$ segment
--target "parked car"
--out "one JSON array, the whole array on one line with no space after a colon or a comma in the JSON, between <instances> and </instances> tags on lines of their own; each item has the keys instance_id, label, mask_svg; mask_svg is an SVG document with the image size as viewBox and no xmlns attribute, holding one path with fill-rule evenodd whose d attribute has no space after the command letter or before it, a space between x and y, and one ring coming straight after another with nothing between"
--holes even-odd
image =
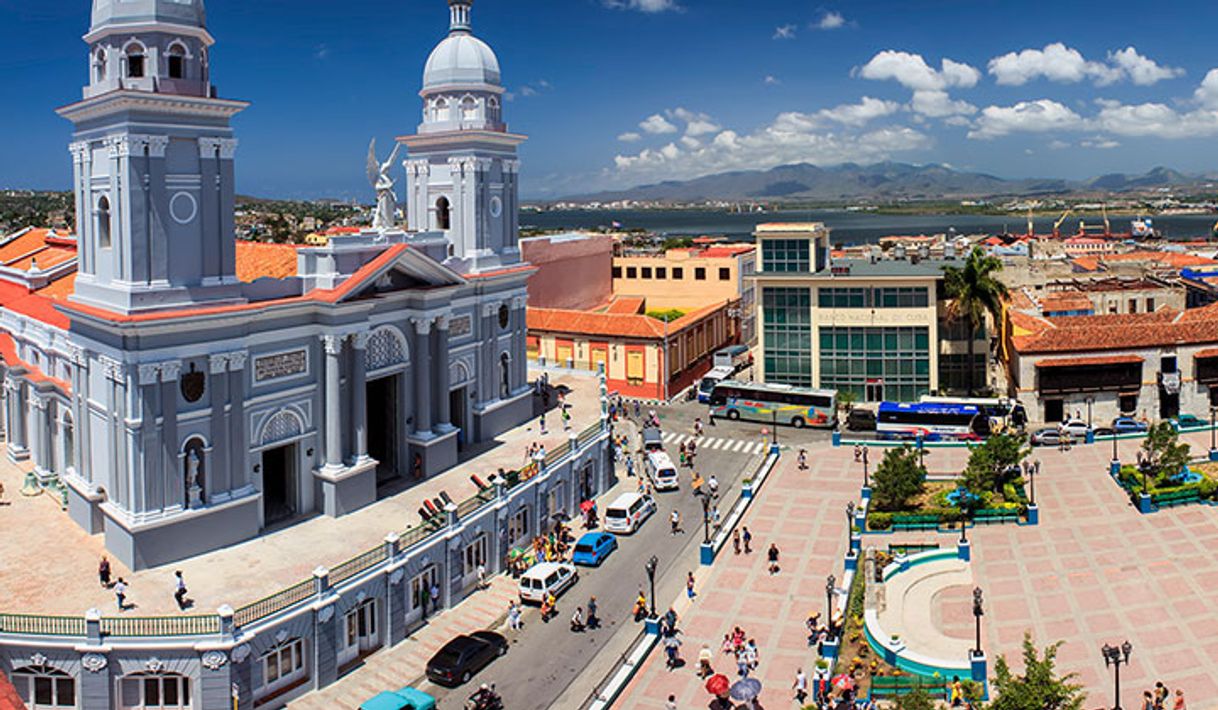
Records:
<instances>
[{"instance_id":1,"label":"parked car","mask_svg":"<svg viewBox=\"0 0 1218 710\"><path fill-rule=\"evenodd\" d=\"M505 637L497 633L489 631L476 631L470 634L458 636L447 643L427 662L426 675L428 679L440 685L455 686L469 681L474 674L486 666L496 658L507 653L508 643Z\"/></svg>"},{"instance_id":2,"label":"parked car","mask_svg":"<svg viewBox=\"0 0 1218 710\"><path fill-rule=\"evenodd\" d=\"M1180 429L1193 428L1198 428L1207 426L1208 422L1192 414L1181 414L1176 417L1176 424Z\"/></svg>"},{"instance_id":3,"label":"parked car","mask_svg":"<svg viewBox=\"0 0 1218 710\"><path fill-rule=\"evenodd\" d=\"M1033 446L1057 446L1061 444L1063 437L1063 432L1056 428L1043 428L1033 433L1030 440Z\"/></svg>"},{"instance_id":4,"label":"parked car","mask_svg":"<svg viewBox=\"0 0 1218 710\"><path fill-rule=\"evenodd\" d=\"M1148 430L1147 424L1131 417L1118 417L1112 421L1112 427L1115 432L1119 434L1145 432Z\"/></svg>"},{"instance_id":5,"label":"parked car","mask_svg":"<svg viewBox=\"0 0 1218 710\"><path fill-rule=\"evenodd\" d=\"M616 536L605 532L589 532L580 537L575 543L572 559L572 563L589 566L599 566L611 552L615 550L618 544Z\"/></svg>"},{"instance_id":6,"label":"parked car","mask_svg":"<svg viewBox=\"0 0 1218 710\"><path fill-rule=\"evenodd\" d=\"M1099 427L1094 430L1094 435L1097 437L1110 437L1116 434L1115 430L1110 427Z\"/></svg>"},{"instance_id":7,"label":"parked car","mask_svg":"<svg viewBox=\"0 0 1218 710\"><path fill-rule=\"evenodd\" d=\"M519 594L522 602L531 602L540 604L548 594L559 595L578 580L578 572L573 565L564 563L542 562L533 566L522 575L519 582Z\"/></svg>"},{"instance_id":8,"label":"parked car","mask_svg":"<svg viewBox=\"0 0 1218 710\"><path fill-rule=\"evenodd\" d=\"M409 686L396 691L383 691L360 705L358 710L436 710L436 701L433 696Z\"/></svg>"},{"instance_id":9,"label":"parked car","mask_svg":"<svg viewBox=\"0 0 1218 710\"><path fill-rule=\"evenodd\" d=\"M876 429L876 415L874 411L863 408L852 408L849 412L846 419L846 428L851 431L870 431Z\"/></svg>"},{"instance_id":10,"label":"parked car","mask_svg":"<svg viewBox=\"0 0 1218 710\"><path fill-rule=\"evenodd\" d=\"M1068 433L1075 439L1085 439L1087 433L1091 428L1088 424L1079 420L1073 420L1062 423L1060 427L1061 430Z\"/></svg>"}]
</instances>

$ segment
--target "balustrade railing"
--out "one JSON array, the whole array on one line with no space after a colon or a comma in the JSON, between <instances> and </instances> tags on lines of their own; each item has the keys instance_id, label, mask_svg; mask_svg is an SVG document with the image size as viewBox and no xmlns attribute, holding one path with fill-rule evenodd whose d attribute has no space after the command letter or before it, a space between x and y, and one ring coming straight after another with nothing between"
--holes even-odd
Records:
<instances>
[{"instance_id":1,"label":"balustrade railing","mask_svg":"<svg viewBox=\"0 0 1218 710\"><path fill-rule=\"evenodd\" d=\"M78 636L84 636L86 632L85 619L81 617L51 616L0 613L0 632L5 633L27 635Z\"/></svg>"},{"instance_id":2,"label":"balustrade railing","mask_svg":"<svg viewBox=\"0 0 1218 710\"><path fill-rule=\"evenodd\" d=\"M190 616L144 617L102 617L100 624L102 636L129 637L149 637L205 635L218 634L220 630L220 620L218 615L196 615Z\"/></svg>"},{"instance_id":3,"label":"balustrade railing","mask_svg":"<svg viewBox=\"0 0 1218 710\"><path fill-rule=\"evenodd\" d=\"M316 588L315 580L309 579L235 610L234 615L234 622L236 626L241 627L272 615L289 608L314 596Z\"/></svg>"}]
</instances>

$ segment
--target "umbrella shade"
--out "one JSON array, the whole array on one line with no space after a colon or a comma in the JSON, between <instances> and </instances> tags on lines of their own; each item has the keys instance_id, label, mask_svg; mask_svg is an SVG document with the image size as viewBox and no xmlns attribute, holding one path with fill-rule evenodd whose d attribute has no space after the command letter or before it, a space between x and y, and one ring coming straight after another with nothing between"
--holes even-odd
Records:
<instances>
[{"instance_id":1,"label":"umbrella shade","mask_svg":"<svg viewBox=\"0 0 1218 710\"><path fill-rule=\"evenodd\" d=\"M595 507L595 502L590 500L584 500L580 505L580 509L583 513L587 513L590 510Z\"/></svg>"},{"instance_id":2,"label":"umbrella shade","mask_svg":"<svg viewBox=\"0 0 1218 710\"><path fill-rule=\"evenodd\" d=\"M734 700L744 702L752 701L761 693L762 686L759 680L750 677L742 679L731 686L730 691L730 697Z\"/></svg>"},{"instance_id":3,"label":"umbrella shade","mask_svg":"<svg viewBox=\"0 0 1218 710\"><path fill-rule=\"evenodd\" d=\"M852 677L846 674L840 674L832 679L831 683L834 688L843 690L855 688L855 683Z\"/></svg>"},{"instance_id":4,"label":"umbrella shade","mask_svg":"<svg viewBox=\"0 0 1218 710\"><path fill-rule=\"evenodd\" d=\"M552 516L552 519L557 522L567 522L570 520L570 516L564 512L558 512Z\"/></svg>"},{"instance_id":5,"label":"umbrella shade","mask_svg":"<svg viewBox=\"0 0 1218 710\"><path fill-rule=\"evenodd\" d=\"M724 674L715 674L708 679L705 685L707 692L716 696L721 696L728 693L731 685L729 680Z\"/></svg>"}]
</instances>

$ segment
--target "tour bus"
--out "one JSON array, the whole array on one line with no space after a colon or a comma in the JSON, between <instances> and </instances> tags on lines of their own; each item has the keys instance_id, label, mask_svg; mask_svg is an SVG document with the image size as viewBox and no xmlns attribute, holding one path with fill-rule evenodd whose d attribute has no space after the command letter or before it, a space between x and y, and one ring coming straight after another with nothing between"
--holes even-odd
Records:
<instances>
[{"instance_id":1,"label":"tour bus","mask_svg":"<svg viewBox=\"0 0 1218 710\"><path fill-rule=\"evenodd\" d=\"M705 375L701 380L698 387L698 393L697 398L700 403L708 403L715 385L723 381L731 378L735 373L734 369L730 367L722 367L716 366Z\"/></svg>"},{"instance_id":2,"label":"tour bus","mask_svg":"<svg viewBox=\"0 0 1218 710\"><path fill-rule=\"evenodd\" d=\"M836 425L837 395L836 390L821 390L777 384L748 383L728 380L720 383L713 389L710 401L710 414L711 418L739 419L789 425L799 428L810 426L832 428Z\"/></svg>"},{"instance_id":3,"label":"tour bus","mask_svg":"<svg viewBox=\"0 0 1218 710\"><path fill-rule=\"evenodd\" d=\"M1017 400L1006 398L971 398L923 395L919 400L923 403L969 405L975 406L988 415L992 430L1015 430L1022 431L1028 422L1026 410L1023 404Z\"/></svg>"},{"instance_id":4,"label":"tour bus","mask_svg":"<svg viewBox=\"0 0 1218 710\"><path fill-rule=\"evenodd\" d=\"M654 451L646 455L645 469L656 491L679 489L679 477L678 472L669 455L662 451Z\"/></svg>"},{"instance_id":5,"label":"tour bus","mask_svg":"<svg viewBox=\"0 0 1218 710\"><path fill-rule=\"evenodd\" d=\"M991 433L989 417L978 406L957 404L881 402L877 413L876 428L878 438L914 440L920 436L925 441L950 440L976 440L987 436Z\"/></svg>"},{"instance_id":6,"label":"tour bus","mask_svg":"<svg viewBox=\"0 0 1218 710\"><path fill-rule=\"evenodd\" d=\"M728 368L732 374L746 368L752 364L752 357L749 348L744 345L734 345L716 351L713 356L713 367L718 368Z\"/></svg>"},{"instance_id":7,"label":"tour bus","mask_svg":"<svg viewBox=\"0 0 1218 710\"><path fill-rule=\"evenodd\" d=\"M622 494L606 507L604 515L604 528L607 532L630 534L636 531L641 524L656 510L656 504L653 497L631 492Z\"/></svg>"}]
</instances>

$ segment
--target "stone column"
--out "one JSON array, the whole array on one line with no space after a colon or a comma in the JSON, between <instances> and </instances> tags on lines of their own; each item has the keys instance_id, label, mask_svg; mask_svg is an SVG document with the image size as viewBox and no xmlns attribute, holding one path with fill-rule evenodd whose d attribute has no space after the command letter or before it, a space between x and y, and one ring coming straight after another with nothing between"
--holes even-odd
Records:
<instances>
[{"instance_id":1,"label":"stone column","mask_svg":"<svg viewBox=\"0 0 1218 710\"><path fill-rule=\"evenodd\" d=\"M415 391L415 431L419 434L429 433L432 427L431 416L431 320L424 318L412 319L416 333L414 353L416 357L412 363Z\"/></svg>"},{"instance_id":2,"label":"stone column","mask_svg":"<svg viewBox=\"0 0 1218 710\"><path fill-rule=\"evenodd\" d=\"M441 316L435 320L436 333L435 342L437 356L434 364L437 386L437 392L435 398L438 405L438 415L436 425L436 432L441 433L452 431L451 416L449 353L449 316Z\"/></svg>"},{"instance_id":3,"label":"stone column","mask_svg":"<svg viewBox=\"0 0 1218 710\"><path fill-rule=\"evenodd\" d=\"M160 416L160 365L155 363L145 363L138 366L138 383L141 400L141 417L143 421L141 443L144 455L143 477L144 503L146 510L162 510L165 506L163 481L160 473L163 469L162 459L164 453L159 444L163 437L162 428L164 423L157 423Z\"/></svg>"},{"instance_id":4,"label":"stone column","mask_svg":"<svg viewBox=\"0 0 1218 710\"><path fill-rule=\"evenodd\" d=\"M368 460L367 409L367 388L366 375L368 332L361 332L351 335L352 355L351 384L353 432L354 436L353 453L357 463Z\"/></svg>"},{"instance_id":5,"label":"stone column","mask_svg":"<svg viewBox=\"0 0 1218 710\"><path fill-rule=\"evenodd\" d=\"M227 440L230 427L229 419L231 418L227 353L209 357L209 376L211 396L211 446L212 450L226 451L229 447ZM215 456L208 456L205 462L205 492L211 496L232 491L231 476L227 462L215 460Z\"/></svg>"},{"instance_id":6,"label":"stone column","mask_svg":"<svg viewBox=\"0 0 1218 710\"><path fill-rule=\"evenodd\" d=\"M35 464L35 473L42 480L54 474L49 466L50 462L48 439L48 403L46 399L41 393L34 391L30 399L31 407L29 412L32 430L33 449L32 453Z\"/></svg>"},{"instance_id":7,"label":"stone column","mask_svg":"<svg viewBox=\"0 0 1218 710\"><path fill-rule=\"evenodd\" d=\"M482 308L482 325L481 329L482 349L479 365L481 371L478 384L480 390L479 401L485 403L493 402L499 398L500 389L497 378L498 358L498 352L495 346L497 331L496 312L499 305L492 303L483 303Z\"/></svg>"},{"instance_id":8,"label":"stone column","mask_svg":"<svg viewBox=\"0 0 1218 710\"><path fill-rule=\"evenodd\" d=\"M71 355L73 364L72 371L72 385L74 436L74 459L73 464L77 477L91 482L94 478L93 467L91 461L91 440L90 436L91 422L88 392L88 356L81 348L73 348Z\"/></svg>"},{"instance_id":9,"label":"stone column","mask_svg":"<svg viewBox=\"0 0 1218 710\"><path fill-rule=\"evenodd\" d=\"M175 361L160 363L161 378L160 385L161 389L162 435L163 455L161 464L164 477L164 502L166 509L175 506L187 507L184 472L179 454L181 444L178 440L177 415L177 408L179 392L178 382L182 363Z\"/></svg>"},{"instance_id":10,"label":"stone column","mask_svg":"<svg viewBox=\"0 0 1218 710\"><path fill-rule=\"evenodd\" d=\"M526 346L527 322L526 313L527 299L521 295L512 299L512 312L513 328L512 333L511 366L512 376L510 384L512 393L519 391L527 382L527 365Z\"/></svg>"},{"instance_id":11,"label":"stone column","mask_svg":"<svg viewBox=\"0 0 1218 710\"><path fill-rule=\"evenodd\" d=\"M343 469L341 418L341 384L340 357L344 338L336 335L326 335L321 337L325 356L325 445L326 445L324 470L331 472Z\"/></svg>"},{"instance_id":12,"label":"stone column","mask_svg":"<svg viewBox=\"0 0 1218 710\"><path fill-rule=\"evenodd\" d=\"M29 456L28 444L25 434L26 430L24 405L22 399L22 387L20 381L11 375L5 379L5 387L8 393L7 400L9 415L8 441L7 445L9 458L14 461L24 459Z\"/></svg>"},{"instance_id":13,"label":"stone column","mask_svg":"<svg viewBox=\"0 0 1218 710\"><path fill-rule=\"evenodd\" d=\"M229 391L231 406L231 415L228 421L229 425L227 453L229 457L231 484L235 491L249 485L248 466L248 455L249 445L246 439L246 431L244 419L245 385L245 367L248 356L246 351L235 351L228 354L229 376Z\"/></svg>"}]
</instances>

